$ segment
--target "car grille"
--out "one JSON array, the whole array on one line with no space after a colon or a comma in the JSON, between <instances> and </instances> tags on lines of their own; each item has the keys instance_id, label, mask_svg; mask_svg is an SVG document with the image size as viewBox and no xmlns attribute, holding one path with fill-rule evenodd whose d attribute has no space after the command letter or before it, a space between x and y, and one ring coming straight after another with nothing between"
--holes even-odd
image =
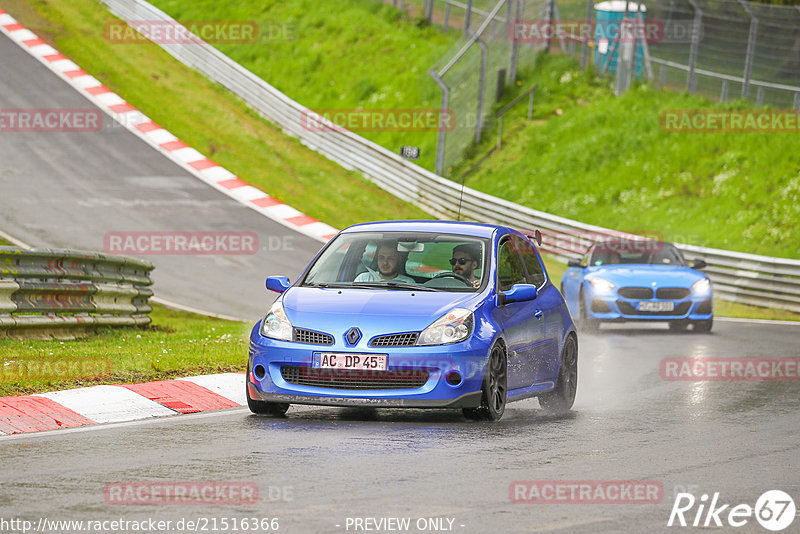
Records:
<instances>
[{"instance_id":1,"label":"car grille","mask_svg":"<svg viewBox=\"0 0 800 534\"><path fill-rule=\"evenodd\" d=\"M656 291L656 298L660 299L669 300L677 300L682 299L686 297L690 294L690 290L687 288L681 288L675 287L673 288L658 288Z\"/></svg>"},{"instance_id":2,"label":"car grille","mask_svg":"<svg viewBox=\"0 0 800 534\"><path fill-rule=\"evenodd\" d=\"M618 294L622 297L632 299L647 300L653 298L653 292L651 288L645 287L623 287L618 290Z\"/></svg>"},{"instance_id":3,"label":"car grille","mask_svg":"<svg viewBox=\"0 0 800 534\"><path fill-rule=\"evenodd\" d=\"M654 316L677 316L686 314L692 302L684 302L677 305L675 307L672 311L660 311L656 312L652 311L639 311L627 301L617 300L617 304L622 314L627 315Z\"/></svg>"},{"instance_id":4,"label":"car grille","mask_svg":"<svg viewBox=\"0 0 800 534\"><path fill-rule=\"evenodd\" d=\"M392 370L384 371L362 370L320 369L297 366L281 366L281 372L283 379L290 383L298 385L349 390L360 389L415 389L423 386L429 378L429 372L418 370Z\"/></svg>"},{"instance_id":5,"label":"car grille","mask_svg":"<svg viewBox=\"0 0 800 534\"><path fill-rule=\"evenodd\" d=\"M377 347L395 347L414 346L420 333L416 332L408 333L394 334L374 337L369 343L370 346Z\"/></svg>"},{"instance_id":6,"label":"car grille","mask_svg":"<svg viewBox=\"0 0 800 534\"><path fill-rule=\"evenodd\" d=\"M321 345L333 345L334 343L333 335L300 328L294 328L294 342Z\"/></svg>"}]
</instances>

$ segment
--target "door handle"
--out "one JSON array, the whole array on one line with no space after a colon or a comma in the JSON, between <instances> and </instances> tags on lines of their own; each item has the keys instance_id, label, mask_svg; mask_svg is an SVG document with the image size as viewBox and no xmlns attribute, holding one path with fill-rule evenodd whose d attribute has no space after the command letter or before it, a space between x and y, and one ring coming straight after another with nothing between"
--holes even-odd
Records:
<instances>
[{"instance_id":1,"label":"door handle","mask_svg":"<svg viewBox=\"0 0 800 534\"><path fill-rule=\"evenodd\" d=\"M541 320L543 315L543 311L539 309L538 309L534 312L534 316L539 320Z\"/></svg>"}]
</instances>

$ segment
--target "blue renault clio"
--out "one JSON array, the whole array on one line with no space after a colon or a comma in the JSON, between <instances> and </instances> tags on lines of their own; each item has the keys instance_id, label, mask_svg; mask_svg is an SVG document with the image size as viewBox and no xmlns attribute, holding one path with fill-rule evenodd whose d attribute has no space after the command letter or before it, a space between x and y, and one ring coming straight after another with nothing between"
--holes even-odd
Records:
<instances>
[{"instance_id":1,"label":"blue renault clio","mask_svg":"<svg viewBox=\"0 0 800 534\"><path fill-rule=\"evenodd\" d=\"M508 402L537 396L544 409L558 413L570 410L576 394L578 345L576 331L562 295L549 278L534 242L522 233L506 227L472 223L432 221L392 221L361 224L344 229L328 242L293 285L285 276L267 277L266 287L281 294L251 332L246 385L248 404L253 413L283 416L291 404L423 408L460 408L468 419L499 421Z\"/></svg>"}]
</instances>

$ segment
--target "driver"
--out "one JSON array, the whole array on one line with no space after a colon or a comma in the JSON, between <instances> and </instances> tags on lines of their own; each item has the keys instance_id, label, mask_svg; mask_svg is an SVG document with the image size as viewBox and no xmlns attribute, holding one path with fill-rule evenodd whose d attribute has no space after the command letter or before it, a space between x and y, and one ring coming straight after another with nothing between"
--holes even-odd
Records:
<instances>
[{"instance_id":1,"label":"driver","mask_svg":"<svg viewBox=\"0 0 800 534\"><path fill-rule=\"evenodd\" d=\"M461 244L454 247L450 262L453 272L462 276L471 282L476 289L480 284L480 280L475 276L474 272L478 265L480 254L480 250L477 245L465 244Z\"/></svg>"},{"instance_id":2,"label":"driver","mask_svg":"<svg viewBox=\"0 0 800 534\"><path fill-rule=\"evenodd\" d=\"M408 283L415 283L415 280L407 276L400 274L403 270L403 260L398 250L396 241L390 240L383 240L378 243L376 251L376 255L378 272L377 275L371 271L367 271L358 275L353 282L363 282L392 281Z\"/></svg>"}]
</instances>

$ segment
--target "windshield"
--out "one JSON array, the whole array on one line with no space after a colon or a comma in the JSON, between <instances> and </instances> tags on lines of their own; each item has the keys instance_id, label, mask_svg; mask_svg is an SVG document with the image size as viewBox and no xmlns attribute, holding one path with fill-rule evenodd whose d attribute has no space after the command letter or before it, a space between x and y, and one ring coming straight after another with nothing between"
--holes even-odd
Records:
<instances>
[{"instance_id":1,"label":"windshield","mask_svg":"<svg viewBox=\"0 0 800 534\"><path fill-rule=\"evenodd\" d=\"M590 266L621 264L648 264L671 265L686 265L680 252L670 243L647 241L635 242L621 242L611 245L605 244L596 246L591 253L589 262Z\"/></svg>"},{"instance_id":2,"label":"windshield","mask_svg":"<svg viewBox=\"0 0 800 534\"><path fill-rule=\"evenodd\" d=\"M308 287L349 287L408 290L452 291L473 292L482 287L486 278L488 239L452 234L383 232L340 234L325 250L311 267L300 285Z\"/></svg>"}]
</instances>

